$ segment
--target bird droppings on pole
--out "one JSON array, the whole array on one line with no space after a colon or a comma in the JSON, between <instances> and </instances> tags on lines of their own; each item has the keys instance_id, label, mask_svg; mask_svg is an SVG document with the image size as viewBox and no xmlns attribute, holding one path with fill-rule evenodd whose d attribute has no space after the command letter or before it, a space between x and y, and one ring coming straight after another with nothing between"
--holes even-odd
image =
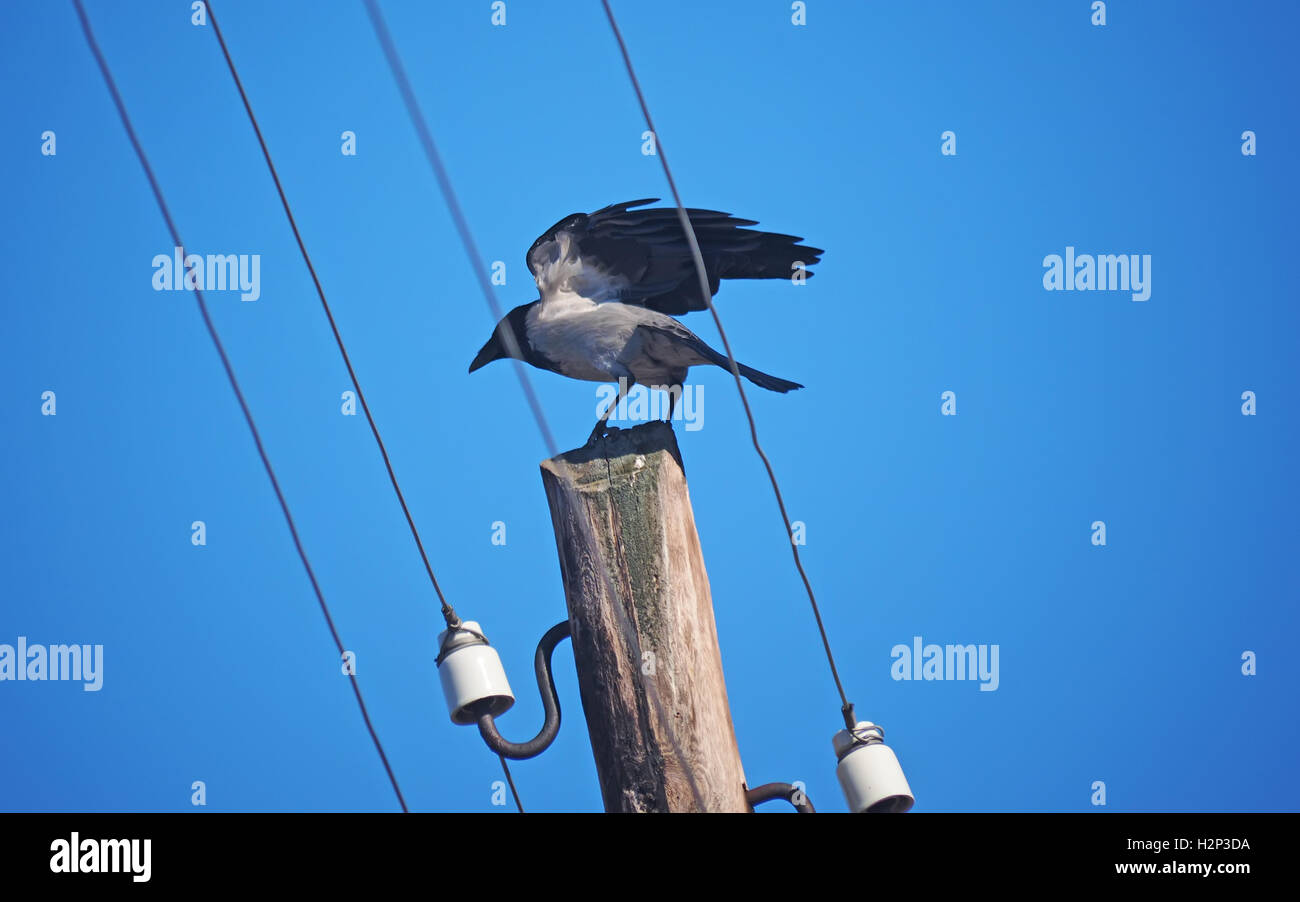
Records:
<instances>
[{"instance_id":1,"label":"bird droppings on pole","mask_svg":"<svg viewBox=\"0 0 1300 902\"><path fill-rule=\"evenodd\" d=\"M727 698L709 587L676 438L667 422L653 422L628 430L613 430L607 437L543 462L541 472L553 520L570 621L580 693L607 812L749 812L745 780Z\"/></svg>"}]
</instances>

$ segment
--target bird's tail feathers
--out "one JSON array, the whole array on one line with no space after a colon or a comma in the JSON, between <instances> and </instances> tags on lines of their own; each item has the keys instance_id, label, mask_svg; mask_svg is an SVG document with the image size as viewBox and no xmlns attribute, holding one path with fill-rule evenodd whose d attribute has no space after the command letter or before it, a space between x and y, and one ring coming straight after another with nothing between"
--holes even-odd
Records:
<instances>
[{"instance_id":1,"label":"bird's tail feathers","mask_svg":"<svg viewBox=\"0 0 1300 902\"><path fill-rule=\"evenodd\" d=\"M740 374L756 385L775 392L785 393L805 387L798 383L773 376L737 362ZM725 368L731 369L725 359L721 365Z\"/></svg>"},{"instance_id":2,"label":"bird's tail feathers","mask_svg":"<svg viewBox=\"0 0 1300 902\"><path fill-rule=\"evenodd\" d=\"M779 378L755 369L737 361L739 373L754 384L771 391L786 393L793 390L804 388L802 384ZM715 365L730 372L730 363L727 356L709 346L696 336L687 332L686 334L698 352Z\"/></svg>"}]
</instances>

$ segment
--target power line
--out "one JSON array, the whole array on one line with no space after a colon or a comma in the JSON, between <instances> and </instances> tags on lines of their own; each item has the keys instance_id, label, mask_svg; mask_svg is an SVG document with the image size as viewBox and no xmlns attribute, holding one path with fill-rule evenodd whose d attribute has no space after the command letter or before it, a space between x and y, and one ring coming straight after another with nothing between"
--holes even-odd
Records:
<instances>
[{"instance_id":1,"label":"power line","mask_svg":"<svg viewBox=\"0 0 1300 902\"><path fill-rule=\"evenodd\" d=\"M375 0L365 0L366 7L426 156L432 167L461 239L469 255L474 271L494 317L499 321L503 317L482 263L482 259L426 121L419 111L419 106L389 31ZM497 332L506 344L523 391L542 432L545 443L553 456L557 446L527 375L516 353L518 346L510 329L504 328Z\"/></svg>"},{"instance_id":2,"label":"power line","mask_svg":"<svg viewBox=\"0 0 1300 902\"><path fill-rule=\"evenodd\" d=\"M442 591L397 478L386 448L355 371L318 276L302 237L265 140L211 4L208 3L208 14L216 37L257 139L301 254L311 276L323 309L359 400L386 467L391 482L428 575L441 604L442 614L449 629L457 629L462 622ZM520 814L525 812L515 782L503 757L498 756Z\"/></svg>"},{"instance_id":3,"label":"power line","mask_svg":"<svg viewBox=\"0 0 1300 902\"><path fill-rule=\"evenodd\" d=\"M311 565L255 422L236 377L230 361L213 323L201 290L196 288L195 293L200 313L236 397L278 501L298 554L306 572L340 657L344 659L346 652L313 569ZM96 61L133 148L144 170L157 203L176 247L185 247L163 196L160 186L136 133L106 60L99 47L81 0L73 1L83 32ZM404 813L408 809L390 764L369 716L355 673L350 673L349 677L363 719Z\"/></svg>"},{"instance_id":4,"label":"power line","mask_svg":"<svg viewBox=\"0 0 1300 902\"><path fill-rule=\"evenodd\" d=\"M426 157L435 175L490 311L496 320L501 321L501 311L482 265L482 260L431 132L420 108L400 57L376 0L365 0L365 5L411 121L416 130ZM527 399L549 455L561 467L568 467L559 456L558 448L524 367L518 358L518 346L510 329L503 322L496 333L505 346ZM599 557L599 569L625 639L633 650L636 660L643 660L640 642L623 607L601 545L591 537L589 522L579 516L575 522ZM669 717L652 683L643 684L647 697L655 707L679 758L685 758L672 725L675 721ZM704 808L703 797L690 769L683 774L697 803Z\"/></svg>"},{"instance_id":5,"label":"power line","mask_svg":"<svg viewBox=\"0 0 1300 902\"><path fill-rule=\"evenodd\" d=\"M518 813L522 814L526 813L524 809L507 762L503 755L498 754L499 759L504 773L509 785L516 803Z\"/></svg>"},{"instance_id":6,"label":"power line","mask_svg":"<svg viewBox=\"0 0 1300 902\"><path fill-rule=\"evenodd\" d=\"M622 35L608 0L601 1L618 45L648 128L655 137L656 150L677 207L679 217L691 250L701 287L701 292L721 337L749 425L753 445L766 470L775 495L788 538L792 537L792 526L774 470L759 441L755 421L728 338L712 299L705 266L697 240L668 163L663 143L655 127ZM850 729L854 728L855 720L835 663L829 641L812 586L802 564L797 545L791 540L794 561L809 598L834 681L842 703L842 712Z\"/></svg>"},{"instance_id":7,"label":"power line","mask_svg":"<svg viewBox=\"0 0 1300 902\"><path fill-rule=\"evenodd\" d=\"M311 276L337 345L382 457L395 493L402 509L428 575L441 604L442 613L449 629L459 628L462 622L442 591L397 478L385 445L370 409L310 256L307 250L263 135L210 2L208 12L213 29L254 131L301 254ZM524 813L521 799L510 771L503 757L498 756L519 812Z\"/></svg>"},{"instance_id":8,"label":"power line","mask_svg":"<svg viewBox=\"0 0 1300 902\"><path fill-rule=\"evenodd\" d=\"M319 279L304 242L250 102L228 48L211 4L207 4L208 13L213 29L254 131L300 251L314 284L323 309L364 413L382 457L392 485L414 539L428 576L439 599L443 616L449 628L457 628L461 622L441 589L397 478L385 446L359 381Z\"/></svg>"}]
</instances>

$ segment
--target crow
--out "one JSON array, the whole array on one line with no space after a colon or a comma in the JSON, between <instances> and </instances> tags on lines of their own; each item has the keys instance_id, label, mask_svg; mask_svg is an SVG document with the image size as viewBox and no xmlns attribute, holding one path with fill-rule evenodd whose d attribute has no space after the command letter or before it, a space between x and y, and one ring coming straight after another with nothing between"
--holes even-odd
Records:
<instances>
[{"instance_id":1,"label":"crow","mask_svg":"<svg viewBox=\"0 0 1300 902\"><path fill-rule=\"evenodd\" d=\"M611 205L589 214L575 213L557 222L531 245L526 259L541 298L514 308L501 320L469 366L470 373L495 360L511 358L579 380L619 383L619 392L594 427L588 444L604 436L609 415L634 384L670 388L668 420L690 366L711 364L730 370L729 360L673 317L708 307L676 207L638 209L659 200L648 198ZM820 261L821 249L800 245L803 238L749 229L758 223L713 210L686 210L702 255L711 296L717 293L722 278L777 279L813 276L807 268ZM740 374L761 388L784 393L804 386L737 363Z\"/></svg>"}]
</instances>

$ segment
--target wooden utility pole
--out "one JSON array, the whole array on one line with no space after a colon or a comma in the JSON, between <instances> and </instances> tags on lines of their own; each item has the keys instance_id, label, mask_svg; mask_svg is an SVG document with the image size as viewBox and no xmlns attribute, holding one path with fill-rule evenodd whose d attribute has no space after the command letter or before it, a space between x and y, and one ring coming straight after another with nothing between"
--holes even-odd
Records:
<instances>
[{"instance_id":1,"label":"wooden utility pole","mask_svg":"<svg viewBox=\"0 0 1300 902\"><path fill-rule=\"evenodd\" d=\"M578 680L606 811L614 812L749 812L744 776L728 704L707 578L676 438L668 423L651 422L542 462L541 469L553 521L571 625Z\"/></svg>"}]
</instances>

